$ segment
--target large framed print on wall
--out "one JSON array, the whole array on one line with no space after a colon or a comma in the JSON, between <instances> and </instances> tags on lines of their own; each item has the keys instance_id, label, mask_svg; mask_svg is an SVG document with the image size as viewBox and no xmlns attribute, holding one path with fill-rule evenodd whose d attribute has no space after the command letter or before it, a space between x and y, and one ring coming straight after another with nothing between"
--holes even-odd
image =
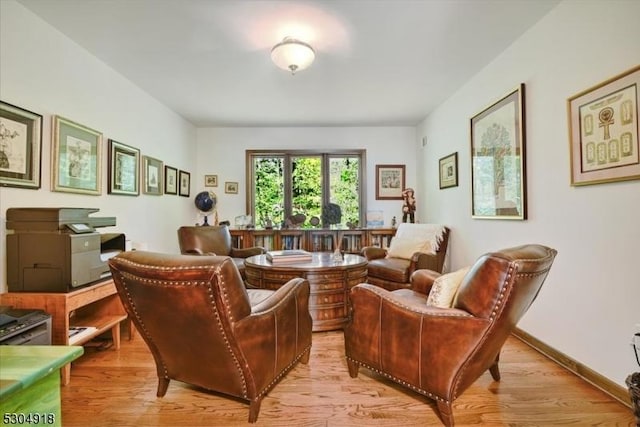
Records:
<instances>
[{"instance_id":1,"label":"large framed print on wall","mask_svg":"<svg viewBox=\"0 0 640 427\"><path fill-rule=\"evenodd\" d=\"M639 107L640 103L640 65L573 96L567 100L571 167L571 185L577 186L610 182L640 179Z\"/></svg>"},{"instance_id":2,"label":"large framed print on wall","mask_svg":"<svg viewBox=\"0 0 640 427\"><path fill-rule=\"evenodd\" d=\"M80 124L59 116L53 116L52 170L52 191L97 195L101 195L101 173L102 133Z\"/></svg>"},{"instance_id":3,"label":"large framed print on wall","mask_svg":"<svg viewBox=\"0 0 640 427\"><path fill-rule=\"evenodd\" d=\"M405 165L376 165L376 200L403 200L403 191L405 188Z\"/></svg>"},{"instance_id":4,"label":"large framed print on wall","mask_svg":"<svg viewBox=\"0 0 640 427\"><path fill-rule=\"evenodd\" d=\"M0 186L17 187L33 189L38 189L41 185L41 157L42 135L42 116L36 113L21 108L11 104L0 101Z\"/></svg>"},{"instance_id":5,"label":"large framed print on wall","mask_svg":"<svg viewBox=\"0 0 640 427\"><path fill-rule=\"evenodd\" d=\"M491 219L506 219L525 220L527 215L526 188L525 123L524 84L520 84L517 88L486 108L471 119L472 212L472 218Z\"/></svg>"}]
</instances>

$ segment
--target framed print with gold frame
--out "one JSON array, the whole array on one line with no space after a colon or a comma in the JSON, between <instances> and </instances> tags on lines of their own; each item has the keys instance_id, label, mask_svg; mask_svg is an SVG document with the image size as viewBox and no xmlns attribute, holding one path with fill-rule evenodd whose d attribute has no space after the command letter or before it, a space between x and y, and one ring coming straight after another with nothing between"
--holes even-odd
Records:
<instances>
[{"instance_id":1,"label":"framed print with gold frame","mask_svg":"<svg viewBox=\"0 0 640 427\"><path fill-rule=\"evenodd\" d=\"M571 186L577 186L640 179L639 107L640 103L640 66L636 67L575 95L567 100L571 169Z\"/></svg>"},{"instance_id":2,"label":"framed print with gold frame","mask_svg":"<svg viewBox=\"0 0 640 427\"><path fill-rule=\"evenodd\" d=\"M53 116L52 167L52 191L97 195L101 195L101 175L102 133L88 127L59 116Z\"/></svg>"},{"instance_id":3,"label":"framed print with gold frame","mask_svg":"<svg viewBox=\"0 0 640 427\"><path fill-rule=\"evenodd\" d=\"M4 102L0 101L0 186L17 187L32 189L39 189L41 185L41 158L42 136L42 116L38 114Z\"/></svg>"},{"instance_id":4,"label":"framed print with gold frame","mask_svg":"<svg viewBox=\"0 0 640 427\"><path fill-rule=\"evenodd\" d=\"M149 156L143 156L143 193L151 195L163 195L163 174L164 170L162 161Z\"/></svg>"},{"instance_id":5,"label":"framed print with gold frame","mask_svg":"<svg viewBox=\"0 0 640 427\"><path fill-rule=\"evenodd\" d=\"M225 193L230 194L238 194L238 182L225 182Z\"/></svg>"},{"instance_id":6,"label":"framed print with gold frame","mask_svg":"<svg viewBox=\"0 0 640 427\"><path fill-rule=\"evenodd\" d=\"M217 187L218 185L218 176L216 175L205 175L205 187Z\"/></svg>"},{"instance_id":7,"label":"framed print with gold frame","mask_svg":"<svg viewBox=\"0 0 640 427\"><path fill-rule=\"evenodd\" d=\"M140 191L139 186L139 164L140 150L109 138L108 142L109 146L108 167L109 172L108 187L108 194L138 196Z\"/></svg>"},{"instance_id":8,"label":"framed print with gold frame","mask_svg":"<svg viewBox=\"0 0 640 427\"><path fill-rule=\"evenodd\" d=\"M527 216L525 136L525 86L521 83L518 87L471 118L471 155L472 177L472 217L482 219L505 219L524 220Z\"/></svg>"},{"instance_id":9,"label":"framed print with gold frame","mask_svg":"<svg viewBox=\"0 0 640 427\"><path fill-rule=\"evenodd\" d=\"M439 160L439 183L440 189L444 189L458 186L458 153L456 152L444 157Z\"/></svg>"}]
</instances>

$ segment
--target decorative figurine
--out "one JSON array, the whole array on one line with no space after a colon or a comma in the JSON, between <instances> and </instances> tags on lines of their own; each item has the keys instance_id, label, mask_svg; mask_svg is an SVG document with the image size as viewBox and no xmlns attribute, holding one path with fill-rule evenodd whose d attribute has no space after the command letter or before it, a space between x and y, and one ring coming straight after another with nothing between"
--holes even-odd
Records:
<instances>
[{"instance_id":1,"label":"decorative figurine","mask_svg":"<svg viewBox=\"0 0 640 427\"><path fill-rule=\"evenodd\" d=\"M402 209L403 215L402 222L406 223L408 218L410 223L415 223L416 200L414 194L414 190L411 188L406 188L402 193L403 198L404 202Z\"/></svg>"}]
</instances>

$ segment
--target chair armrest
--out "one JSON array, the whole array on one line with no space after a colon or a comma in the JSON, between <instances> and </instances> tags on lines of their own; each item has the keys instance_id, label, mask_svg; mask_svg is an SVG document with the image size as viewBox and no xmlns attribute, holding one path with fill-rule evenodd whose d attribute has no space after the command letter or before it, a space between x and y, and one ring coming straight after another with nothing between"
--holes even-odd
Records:
<instances>
[{"instance_id":1,"label":"chair armrest","mask_svg":"<svg viewBox=\"0 0 640 427\"><path fill-rule=\"evenodd\" d=\"M411 289L415 291L423 294L428 295L434 282L441 274L435 271L427 269L418 269L410 276Z\"/></svg>"},{"instance_id":2,"label":"chair armrest","mask_svg":"<svg viewBox=\"0 0 640 427\"><path fill-rule=\"evenodd\" d=\"M198 248L195 248L187 250L181 254L188 255L192 255L211 256L216 256L216 254L211 252L205 252Z\"/></svg>"},{"instance_id":3,"label":"chair armrest","mask_svg":"<svg viewBox=\"0 0 640 427\"><path fill-rule=\"evenodd\" d=\"M263 254L267 251L262 247L252 247L250 248L239 249L237 248L231 248L230 256L236 258L247 258L251 256Z\"/></svg>"},{"instance_id":4,"label":"chair armrest","mask_svg":"<svg viewBox=\"0 0 640 427\"><path fill-rule=\"evenodd\" d=\"M366 246L361 249L361 254L368 260L383 258L387 255L387 250L379 247L371 246Z\"/></svg>"},{"instance_id":5,"label":"chair armrest","mask_svg":"<svg viewBox=\"0 0 640 427\"><path fill-rule=\"evenodd\" d=\"M305 286L309 288L308 280L301 278L295 278L290 280L278 289L270 296L256 305L252 306L252 311L251 315L258 315L275 309L279 305L283 305L285 300L297 293L303 291Z\"/></svg>"},{"instance_id":6,"label":"chair armrest","mask_svg":"<svg viewBox=\"0 0 640 427\"><path fill-rule=\"evenodd\" d=\"M415 253L414 256L416 260L416 269L425 269L432 270L437 272L441 272L440 269L440 256L436 254L428 253Z\"/></svg>"}]
</instances>

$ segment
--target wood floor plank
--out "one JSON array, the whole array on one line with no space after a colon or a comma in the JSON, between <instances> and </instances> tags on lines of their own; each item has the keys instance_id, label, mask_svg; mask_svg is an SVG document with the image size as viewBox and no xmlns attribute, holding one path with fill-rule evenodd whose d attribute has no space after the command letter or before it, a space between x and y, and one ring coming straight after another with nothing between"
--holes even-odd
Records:
<instances>
[{"instance_id":1,"label":"wood floor plank","mask_svg":"<svg viewBox=\"0 0 640 427\"><path fill-rule=\"evenodd\" d=\"M62 417L64 426L247 426L248 405L244 402L174 381L170 383L167 393L163 398L156 398L157 379L153 358L139 335L133 341L123 340L120 351L109 349L101 351L88 347L84 356L74 362L70 384L62 389ZM344 356L344 339L341 331L314 333L311 357L308 365L299 364L267 395L262 404L257 426L310 427L375 426L441 426L434 403L429 399L405 389L386 379L363 369L355 380L349 377ZM504 347L501 359L502 380L495 383L487 372L453 404L456 426L513 426L635 426L635 419L630 409L533 350L516 338L510 338Z\"/></svg>"}]
</instances>

